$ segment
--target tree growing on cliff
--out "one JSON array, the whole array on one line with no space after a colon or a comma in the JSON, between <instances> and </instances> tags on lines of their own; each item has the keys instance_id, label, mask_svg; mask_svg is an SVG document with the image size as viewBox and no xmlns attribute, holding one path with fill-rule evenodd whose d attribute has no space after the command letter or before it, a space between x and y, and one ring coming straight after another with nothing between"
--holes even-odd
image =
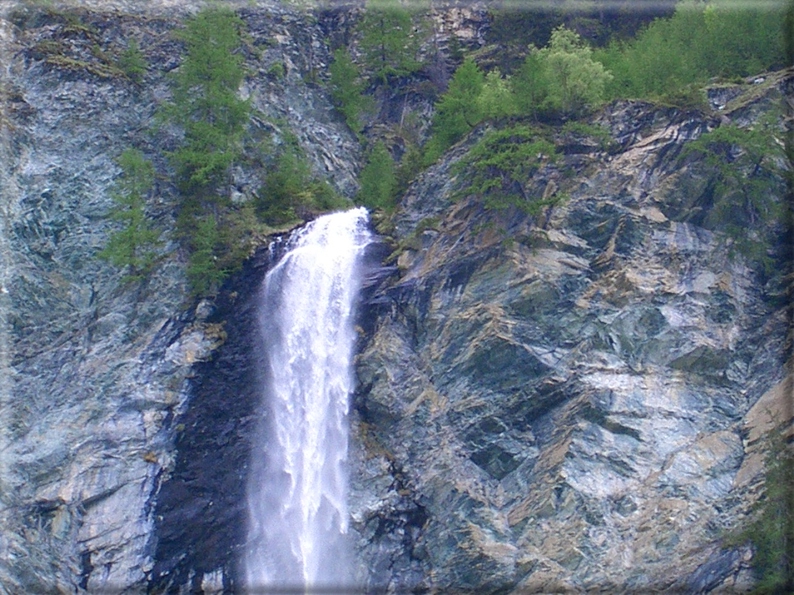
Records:
<instances>
[{"instance_id":1,"label":"tree growing on cliff","mask_svg":"<svg viewBox=\"0 0 794 595\"><path fill-rule=\"evenodd\" d=\"M394 210L394 195L397 184L393 159L382 140L375 144L359 177L361 186L358 196L358 202L370 208L378 208L388 211Z\"/></svg>"},{"instance_id":2,"label":"tree growing on cliff","mask_svg":"<svg viewBox=\"0 0 794 595\"><path fill-rule=\"evenodd\" d=\"M786 195L784 189L791 175L781 164L786 163L786 150L778 124L780 116L773 113L751 127L741 128L734 124L725 124L706 133L688 144L682 152L682 158L696 153L702 160L710 176L711 207L704 221L705 227L725 231L731 254L736 252L769 268L773 264L767 250L774 244L773 235L779 232L780 222L786 219L788 204L775 197Z\"/></svg>"},{"instance_id":3,"label":"tree growing on cliff","mask_svg":"<svg viewBox=\"0 0 794 595\"><path fill-rule=\"evenodd\" d=\"M537 215L543 208L557 203L561 197L553 194L549 196L533 196L527 192L526 185L534 173L544 165L556 161L557 157L555 145L545 139L529 126L514 126L505 129L488 131L454 167L454 171L462 177L466 184L457 195L474 195L481 198L485 207L491 209L503 209L515 207L531 215Z\"/></svg>"},{"instance_id":4,"label":"tree growing on cliff","mask_svg":"<svg viewBox=\"0 0 794 595\"><path fill-rule=\"evenodd\" d=\"M177 172L177 180L182 196L177 222L177 232L189 251L188 273L194 292L199 293L211 290L224 276L224 255L233 247L221 245L218 229L229 209L228 182L232 164L241 157L244 130L250 115L250 102L238 98L238 90L245 76L245 69L240 51L244 24L231 10L219 6L203 10L188 20L184 29L177 32L175 37L185 43L186 56L172 80L173 98L162 109L160 116L180 128L183 133L182 145L170 153L169 157Z\"/></svg>"},{"instance_id":5,"label":"tree growing on cliff","mask_svg":"<svg viewBox=\"0 0 794 595\"><path fill-rule=\"evenodd\" d=\"M753 546L753 557L751 563L757 582L753 592L758 595L788 594L794 592L794 489L794 454L781 432L775 431L771 437L765 465L766 469L762 497L753 505L752 521L736 533L728 536L725 544L732 547L748 543Z\"/></svg>"},{"instance_id":6,"label":"tree growing on cliff","mask_svg":"<svg viewBox=\"0 0 794 595\"><path fill-rule=\"evenodd\" d=\"M394 0L388 0L375 3L370 2L358 26L361 33L360 47L363 52L365 64L375 80L385 85L390 78L405 76L417 71L422 65L417 59L419 43L418 36L414 34L414 28L409 10Z\"/></svg>"},{"instance_id":7,"label":"tree growing on cliff","mask_svg":"<svg viewBox=\"0 0 794 595\"><path fill-rule=\"evenodd\" d=\"M118 159L122 172L112 196L117 206L108 214L111 219L122 223L123 227L111 234L104 249L99 252L98 256L120 267L128 267L127 281L139 280L150 272L157 260L157 248L160 244L160 234L145 216L145 197L151 189L154 181L154 167L139 150L126 149Z\"/></svg>"},{"instance_id":8,"label":"tree growing on cliff","mask_svg":"<svg viewBox=\"0 0 794 595\"><path fill-rule=\"evenodd\" d=\"M601 63L593 59L591 50L578 34L563 27L558 27L553 32L548 46L536 52L543 69L545 82L547 86L547 95L544 101L546 107L568 116L576 116L601 103L604 97L605 86L612 76Z\"/></svg>"},{"instance_id":9,"label":"tree growing on cliff","mask_svg":"<svg viewBox=\"0 0 794 595\"><path fill-rule=\"evenodd\" d=\"M460 139L482 120L484 116L483 109L480 99L485 83L485 76L473 60L468 57L454 74L447 91L437 104L432 126L432 136L426 146L426 161L431 164L448 148Z\"/></svg>"},{"instance_id":10,"label":"tree growing on cliff","mask_svg":"<svg viewBox=\"0 0 794 595\"><path fill-rule=\"evenodd\" d=\"M360 133L362 126L361 117L372 110L375 104L371 97L364 95L366 85L361 79L359 70L346 48L339 48L334 53L334 59L329 68L330 74L329 86L332 98L338 111L343 115L348 126L353 132Z\"/></svg>"},{"instance_id":11,"label":"tree growing on cliff","mask_svg":"<svg viewBox=\"0 0 794 595\"><path fill-rule=\"evenodd\" d=\"M231 165L239 156L241 138L250 114L249 102L239 98L237 93L245 75L243 58L238 51L241 45L241 30L244 24L230 9L212 8L200 12L189 20L184 30L177 32L176 37L185 43L187 54L173 80L173 99L163 110L166 117L184 130L184 145L170 154L171 159L177 169L182 187L188 192L211 187L221 181L228 172Z\"/></svg>"},{"instance_id":12,"label":"tree growing on cliff","mask_svg":"<svg viewBox=\"0 0 794 595\"><path fill-rule=\"evenodd\" d=\"M516 111L536 118L545 105L549 90L549 81L545 66L540 57L536 47L530 45L529 52L519 70L511 79L511 83Z\"/></svg>"},{"instance_id":13,"label":"tree growing on cliff","mask_svg":"<svg viewBox=\"0 0 794 595\"><path fill-rule=\"evenodd\" d=\"M126 48L120 55L118 59L118 65L128 78L137 84L141 84L148 68L148 64L135 39L131 39Z\"/></svg>"}]
</instances>

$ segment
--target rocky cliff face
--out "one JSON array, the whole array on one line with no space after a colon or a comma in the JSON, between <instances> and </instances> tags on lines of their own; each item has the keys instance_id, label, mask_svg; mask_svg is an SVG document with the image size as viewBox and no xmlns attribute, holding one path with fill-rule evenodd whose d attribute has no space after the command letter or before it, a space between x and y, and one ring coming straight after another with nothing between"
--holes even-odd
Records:
<instances>
[{"instance_id":1,"label":"rocky cliff face","mask_svg":"<svg viewBox=\"0 0 794 595\"><path fill-rule=\"evenodd\" d=\"M182 463L175 445L191 401L203 402L191 379L228 335L221 321L208 320L207 303L195 310L187 296L183 257L166 232L168 257L144 285L124 285L120 273L96 258L111 229L112 186L120 171L114 160L130 145L142 149L166 175L169 170L156 148L172 142L167 135L152 133L152 115L168 92L166 73L179 65L181 50L169 33L194 6L183 2L98 2L88 9L58 5L56 10L3 5L0 23L0 107L2 190L0 337L2 432L0 440L0 586L13 593L131 590L139 593L166 563L156 564L158 540L167 552L170 537L156 538L155 500L160 488ZM298 12L262 3L243 12L254 46L268 46L248 59L251 75L243 91L261 115L251 126L267 126L264 115L286 123L306 148L315 168L348 194L355 188L358 146L333 114L325 96L301 76L325 63L319 28ZM114 59L132 38L137 41L151 68L139 86L113 71ZM177 194L165 175L158 180L152 213L163 230L172 228ZM255 172L236 171L235 188L242 195L258 188ZM285 65L284 76L277 80L268 73L276 61ZM270 127L276 139L282 130ZM169 508L165 497L158 506Z\"/></svg>"},{"instance_id":2,"label":"rocky cliff face","mask_svg":"<svg viewBox=\"0 0 794 595\"><path fill-rule=\"evenodd\" d=\"M530 197L566 191L568 200L535 217L483 209L480 196L451 200L458 185L453 167L473 142L472 138L420 177L405 197L394 232L402 246L393 275L368 294L365 319L368 332L359 355L353 517L370 586L532 592L593 590L620 591L737 589L748 586L747 550L721 549L722 539L744 518L762 477L758 438L771 423L791 420L790 383L785 374L790 326L785 245L769 247L777 259L772 274L725 249L720 228L707 224L713 171L682 153L686 144L722 122L750 123L792 91L790 72L765 80L765 88L739 87L720 117L629 102L612 105L593 121L606 127L616 147L608 153L573 139L563 140L564 161L543 168L524 184ZM785 202L789 190L781 181L776 196Z\"/></svg>"},{"instance_id":3,"label":"rocky cliff face","mask_svg":"<svg viewBox=\"0 0 794 595\"><path fill-rule=\"evenodd\" d=\"M568 200L537 217L484 210L478 197L451 199L458 187L453 167L483 131L458 146L412 185L395 219L399 257L387 259L394 246L374 245L364 293L353 424L351 515L364 584L379 588L496 591L554 589L709 589L747 584L747 550L720 549L720 537L743 519L761 481L763 432L790 416L786 379L788 277L782 245L770 247L779 265L771 274L724 249L720 227L710 224L709 172L697 158L681 156L684 145L726 118L745 126L793 91L787 73L753 86L734 86L712 94L723 110L709 115L628 102L610 107L596 119L609 130L614 146L608 153L587 138L560 138L566 157L525 181L530 194L567 193ZM142 148L165 174L169 168L154 149L174 140L149 133L155 107L168 93L166 73L179 65L180 49L168 34L194 3L170 1L91 0L69 14L7 7L0 21L1 93L0 362L0 584L10 593L234 589L243 534L245 471L257 413L254 301L269 259L263 249L213 302L187 300L182 258L173 242L164 262L144 285L122 285L119 273L94 257L107 238L116 156L131 145ZM348 194L353 193L360 150L310 76L329 63L323 38L341 17L312 18L276 3L241 3L256 51L246 57L251 74L242 90L264 116L251 124L279 136L282 121L299 137L317 170ZM113 73L111 60L134 37L152 66L141 86ZM172 227L177 193L162 176L152 210L163 229ZM261 183L257 172L240 170L233 181L242 199ZM482 21L465 11L447 19L477 36Z\"/></svg>"}]
</instances>

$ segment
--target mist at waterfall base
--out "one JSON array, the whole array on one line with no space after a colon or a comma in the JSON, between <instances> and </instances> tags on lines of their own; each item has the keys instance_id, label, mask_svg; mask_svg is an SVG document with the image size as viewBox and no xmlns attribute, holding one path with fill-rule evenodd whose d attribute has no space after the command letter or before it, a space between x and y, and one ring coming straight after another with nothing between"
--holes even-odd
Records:
<instances>
[{"instance_id":1,"label":"mist at waterfall base","mask_svg":"<svg viewBox=\"0 0 794 595\"><path fill-rule=\"evenodd\" d=\"M320 217L294 233L283 250L283 256L267 274L262 287L259 315L263 349L262 364L262 407L266 409L252 455L247 493L248 510L247 549L243 563L247 590L254 592L320 592L324 588L337 591L351 585L352 567L347 539L348 519L347 500L348 399L353 387L351 368L355 338L353 323L356 298L361 281L362 257L371 236L367 228L367 210L360 208Z\"/></svg>"}]
</instances>

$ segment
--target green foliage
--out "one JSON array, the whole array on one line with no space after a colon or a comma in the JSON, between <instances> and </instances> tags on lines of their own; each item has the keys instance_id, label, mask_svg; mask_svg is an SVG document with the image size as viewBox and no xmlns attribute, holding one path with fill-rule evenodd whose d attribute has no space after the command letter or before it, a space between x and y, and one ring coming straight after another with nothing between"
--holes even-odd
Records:
<instances>
[{"instance_id":1,"label":"green foliage","mask_svg":"<svg viewBox=\"0 0 794 595\"><path fill-rule=\"evenodd\" d=\"M177 169L183 189L188 192L216 184L223 178L239 155L241 137L250 112L249 102L237 98L237 91L245 75L243 57L237 52L242 45L241 30L243 23L230 9L212 8L200 12L189 20L184 30L178 32L177 37L186 43L187 56L175 76L172 102L164 108L164 116L183 128L185 138L183 146L172 153L171 158Z\"/></svg>"},{"instance_id":2,"label":"green foliage","mask_svg":"<svg viewBox=\"0 0 794 595\"><path fill-rule=\"evenodd\" d=\"M516 108L519 113L536 117L546 103L549 92L550 83L546 68L535 46L530 46L529 52L517 74L511 80Z\"/></svg>"},{"instance_id":3,"label":"green foliage","mask_svg":"<svg viewBox=\"0 0 794 595\"><path fill-rule=\"evenodd\" d=\"M496 119L506 117L516 113L516 106L509 79L503 77L498 69L494 69L485 76L483 87L478 100L483 119Z\"/></svg>"},{"instance_id":4,"label":"green foliage","mask_svg":"<svg viewBox=\"0 0 794 595\"><path fill-rule=\"evenodd\" d=\"M195 230L191 238L191 252L187 269L187 274L192 291L196 295L207 294L214 290L227 274L225 270L219 266L217 253L221 248L217 222L214 216L210 214L198 219L195 226Z\"/></svg>"},{"instance_id":5,"label":"green foliage","mask_svg":"<svg viewBox=\"0 0 794 595\"><path fill-rule=\"evenodd\" d=\"M173 78L171 102L163 106L159 117L178 126L185 133L182 145L168 155L177 172L177 180L182 196L177 222L178 236L189 250L187 274L194 295L213 291L232 268L244 242L230 235L224 226L234 219L235 209L220 189L230 174L232 164L242 156L242 141L246 124L250 116L250 103L238 98L237 92L245 76L244 61L240 53L243 43L243 22L230 9L213 7L201 11L187 21L185 28L174 35L186 45L186 57Z\"/></svg>"},{"instance_id":6,"label":"green foliage","mask_svg":"<svg viewBox=\"0 0 794 595\"><path fill-rule=\"evenodd\" d=\"M787 174L783 165L786 157L780 131L776 128L774 117L769 117L752 128L740 128L733 124L726 124L706 133L686 146L682 154L686 156L695 153L704 158L705 167L713 173L711 189L713 206L706 221L707 226L724 230L731 240L731 250L769 266L770 262L766 252L770 228L783 217L785 205L775 198L784 194L779 190L784 187Z\"/></svg>"},{"instance_id":7,"label":"green foliage","mask_svg":"<svg viewBox=\"0 0 794 595\"><path fill-rule=\"evenodd\" d=\"M794 592L794 489L794 454L786 444L782 436L777 435L772 438L772 445L766 459L766 473L763 496L755 503L753 519L743 530L728 539L727 545L737 545L749 542L753 548L752 566L757 582L753 593L760 595L782 594Z\"/></svg>"},{"instance_id":8,"label":"green foliage","mask_svg":"<svg viewBox=\"0 0 794 595\"><path fill-rule=\"evenodd\" d=\"M552 11L532 10L522 10L520 5L513 3L502 9L490 9L491 21L485 37L488 42L498 45L500 51L497 58L499 62L498 66L505 72L515 72L520 66L526 55L528 45L545 45L549 40L552 30L560 24L560 17Z\"/></svg>"},{"instance_id":9,"label":"green foliage","mask_svg":"<svg viewBox=\"0 0 794 595\"><path fill-rule=\"evenodd\" d=\"M391 213L395 206L395 193L397 182L393 160L383 141L379 141L375 144L370 153L366 164L362 170L359 178L361 186L357 200L361 204L371 209L379 208Z\"/></svg>"},{"instance_id":10,"label":"green foliage","mask_svg":"<svg viewBox=\"0 0 794 595\"><path fill-rule=\"evenodd\" d=\"M560 26L552 32L549 46L537 51L537 57L545 72L544 77L547 84L547 96L544 103L547 107L568 116L577 116L603 102L605 86L612 76L601 63L593 59L591 50L576 33Z\"/></svg>"},{"instance_id":11,"label":"green foliage","mask_svg":"<svg viewBox=\"0 0 794 595\"><path fill-rule=\"evenodd\" d=\"M113 197L117 205L110 213L110 218L123 224L122 229L112 233L105 248L98 253L99 257L108 260L117 267L129 267L129 273L124 279L131 281L140 279L150 272L157 260L157 248L160 244L160 233L154 229L146 217L144 211L146 194L150 191L154 181L154 168L139 150L128 149L123 152L118 161L123 173L117 183Z\"/></svg>"},{"instance_id":12,"label":"green foliage","mask_svg":"<svg viewBox=\"0 0 794 595\"><path fill-rule=\"evenodd\" d=\"M267 73L270 77L276 80L281 80L285 78L286 74L286 69L283 62L276 62L268 68Z\"/></svg>"},{"instance_id":13,"label":"green foliage","mask_svg":"<svg viewBox=\"0 0 794 595\"><path fill-rule=\"evenodd\" d=\"M396 190L395 194L398 196L404 193L410 184L422 169L424 164L424 158L422 150L414 143L407 143L407 145L395 173L396 179Z\"/></svg>"},{"instance_id":14,"label":"green foliage","mask_svg":"<svg viewBox=\"0 0 794 595\"><path fill-rule=\"evenodd\" d=\"M128 44L126 49L120 55L117 62L118 66L130 80L138 84L142 82L148 68L148 64L135 39L131 39Z\"/></svg>"},{"instance_id":15,"label":"green foliage","mask_svg":"<svg viewBox=\"0 0 794 595\"><path fill-rule=\"evenodd\" d=\"M457 69L450 83L447 91L437 104L432 126L433 135L426 147L426 162L431 163L437 159L445 150L459 140L475 126L483 120L484 115L480 99L485 83L485 76L473 60L469 58Z\"/></svg>"},{"instance_id":16,"label":"green foliage","mask_svg":"<svg viewBox=\"0 0 794 595\"><path fill-rule=\"evenodd\" d=\"M339 48L334 53L334 59L330 67L330 86L331 96L338 110L344 117L346 122L350 129L359 134L362 128L361 117L374 109L374 100L370 97L363 94L366 86L361 79L358 68L350 57L349 52L343 48Z\"/></svg>"},{"instance_id":17,"label":"green foliage","mask_svg":"<svg viewBox=\"0 0 794 595\"><path fill-rule=\"evenodd\" d=\"M419 38L414 33L411 15L406 7L395 1L382 1L377 3L369 3L358 26L361 36L360 47L364 55L364 61L367 68L372 74L374 79L386 84L390 78L405 76L417 71L421 68L421 64L416 58L419 46Z\"/></svg>"},{"instance_id":18,"label":"green foliage","mask_svg":"<svg viewBox=\"0 0 794 595\"><path fill-rule=\"evenodd\" d=\"M515 126L507 129L489 131L456 166L455 170L466 178L467 185L461 193L482 196L484 205L488 208L497 209L516 207L530 214L536 214L545 206L556 203L558 197L532 197L525 191L526 183L543 164L556 161L556 146L539 136L535 130L526 126Z\"/></svg>"},{"instance_id":19,"label":"green foliage","mask_svg":"<svg viewBox=\"0 0 794 595\"><path fill-rule=\"evenodd\" d=\"M257 213L260 219L269 225L277 226L296 221L305 215L349 206L349 201L338 195L328 183L315 177L312 173L308 162L295 137L287 134L278 154L274 157L274 164L257 196L256 203Z\"/></svg>"},{"instance_id":20,"label":"green foliage","mask_svg":"<svg viewBox=\"0 0 794 595\"><path fill-rule=\"evenodd\" d=\"M727 78L752 74L768 68L785 65L785 53L784 2L778 7L759 9L727 0L712 0L706 3L687 0L679 3L673 16L656 20L639 33L635 39L627 42L614 42L607 48L596 53L599 61L614 74L614 79L608 83L607 94L611 98L624 97L662 99L678 103L692 93L691 88L700 86L715 76Z\"/></svg>"},{"instance_id":21,"label":"green foliage","mask_svg":"<svg viewBox=\"0 0 794 595\"><path fill-rule=\"evenodd\" d=\"M603 150L609 150L616 144L608 129L602 126L594 124L589 124L580 121L572 120L565 123L562 127L562 131L564 135L571 135L591 138L597 141Z\"/></svg>"}]
</instances>

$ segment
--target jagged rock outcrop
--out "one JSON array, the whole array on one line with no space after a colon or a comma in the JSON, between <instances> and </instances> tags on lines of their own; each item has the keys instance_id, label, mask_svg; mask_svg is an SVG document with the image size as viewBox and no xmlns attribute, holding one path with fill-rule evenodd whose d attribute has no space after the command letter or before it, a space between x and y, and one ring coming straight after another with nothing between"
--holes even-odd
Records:
<instances>
[{"instance_id":1,"label":"jagged rock outcrop","mask_svg":"<svg viewBox=\"0 0 794 595\"><path fill-rule=\"evenodd\" d=\"M607 153L594 144L563 140L564 161L543 167L524 184L530 197L565 191L568 200L535 217L484 209L479 196L452 200L459 185L454 167L478 133L421 176L406 195L396 221L396 237L402 248L393 275L367 294L364 319L369 330L358 359L352 516L364 565L369 585L478 592L621 591L739 589L748 585L748 550L721 548L722 539L745 518L762 477L760 430L791 419L791 384L784 372L790 348L788 229L779 229L780 244L769 248L775 259L773 273L727 252L719 227L709 223L709 179L716 173L682 152L685 145L726 119L746 126L792 93L790 71L768 76L763 85L734 86L735 97L724 107L724 89L712 94L721 116L625 101L606 108L594 121L606 127L615 146ZM785 202L790 190L781 179L774 193Z\"/></svg>"}]
</instances>

